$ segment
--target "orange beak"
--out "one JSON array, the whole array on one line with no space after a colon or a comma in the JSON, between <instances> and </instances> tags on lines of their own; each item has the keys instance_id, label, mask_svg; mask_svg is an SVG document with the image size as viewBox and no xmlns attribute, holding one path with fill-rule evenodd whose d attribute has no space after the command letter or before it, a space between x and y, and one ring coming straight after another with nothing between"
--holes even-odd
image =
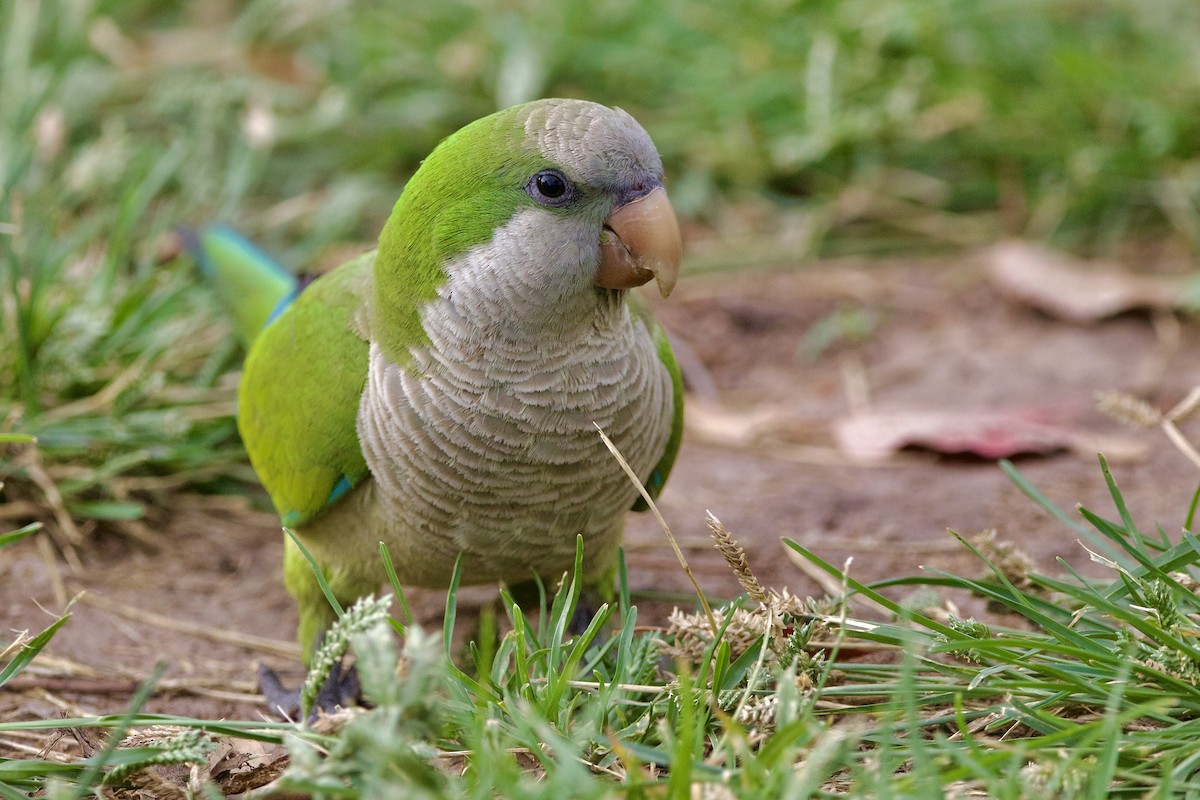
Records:
<instances>
[{"instance_id":1,"label":"orange beak","mask_svg":"<svg viewBox=\"0 0 1200 800\"><path fill-rule=\"evenodd\" d=\"M676 216L664 190L660 187L615 209L607 219L600 238L601 258L594 282L598 286L611 289L630 289L656 278L661 297L668 297L676 283L682 258L682 240Z\"/></svg>"}]
</instances>

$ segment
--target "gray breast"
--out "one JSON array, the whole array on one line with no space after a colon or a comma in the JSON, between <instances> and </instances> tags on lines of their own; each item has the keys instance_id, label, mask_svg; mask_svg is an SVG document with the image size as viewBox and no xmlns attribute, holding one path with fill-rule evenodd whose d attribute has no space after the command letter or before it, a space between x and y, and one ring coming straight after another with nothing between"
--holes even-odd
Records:
<instances>
[{"instance_id":1,"label":"gray breast","mask_svg":"<svg viewBox=\"0 0 1200 800\"><path fill-rule=\"evenodd\" d=\"M381 505L385 539L399 560L450 563L459 550L468 554L469 580L525 580L533 571L554 579L573 562L576 534L584 535L589 572L608 566L620 537L622 521L637 492L599 438L596 423L611 436L636 472L646 478L663 453L672 423L672 384L644 324L610 298L582 317L576 315L538 336L482 334L478 319L468 321L454 302L434 302L425 315L430 344L412 349L413 362L400 367L388 362L377 345L371 347L369 377L359 414L359 433ZM425 580L419 563L411 563L408 581L438 583L440 575Z\"/></svg>"}]
</instances>

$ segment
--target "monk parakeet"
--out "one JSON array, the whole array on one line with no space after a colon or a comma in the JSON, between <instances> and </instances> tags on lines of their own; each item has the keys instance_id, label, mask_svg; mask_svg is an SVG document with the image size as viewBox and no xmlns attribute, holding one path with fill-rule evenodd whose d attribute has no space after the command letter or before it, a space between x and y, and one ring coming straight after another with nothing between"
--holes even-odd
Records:
<instances>
[{"instance_id":1,"label":"monk parakeet","mask_svg":"<svg viewBox=\"0 0 1200 800\"><path fill-rule=\"evenodd\" d=\"M625 515L640 497L596 432L600 425L653 494L662 488L679 448L683 408L682 380L664 333L631 289L654 279L664 298L676 283L681 257L680 229L663 187L662 161L645 130L623 110L576 100L548 99L509 108L467 125L438 145L408 182L383 229L376 249L341 265L304 287L229 228L213 227L193 233L191 245L250 346L239 388L238 425L251 461L283 521L307 547L343 605L385 583L378 543L386 543L404 585L446 586L459 553L465 556L464 581L518 583L539 575L553 580L573 567L576 537L582 534L589 580L611 576ZM334 616L307 563L289 540L285 556L285 583L300 604L300 642L308 653Z\"/></svg>"}]
</instances>

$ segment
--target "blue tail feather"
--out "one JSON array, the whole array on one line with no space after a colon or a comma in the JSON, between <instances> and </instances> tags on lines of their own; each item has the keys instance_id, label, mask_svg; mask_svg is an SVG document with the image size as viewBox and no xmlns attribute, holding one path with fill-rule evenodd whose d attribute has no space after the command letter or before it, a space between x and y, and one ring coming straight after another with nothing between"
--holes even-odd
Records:
<instances>
[{"instance_id":1,"label":"blue tail feather","mask_svg":"<svg viewBox=\"0 0 1200 800\"><path fill-rule=\"evenodd\" d=\"M178 233L184 247L199 266L207 281L211 284L232 318L235 330L246 344L251 343L263 327L275 319L299 294L301 287L300 281L250 241L228 226L216 224L197 229L183 228Z\"/></svg>"}]
</instances>

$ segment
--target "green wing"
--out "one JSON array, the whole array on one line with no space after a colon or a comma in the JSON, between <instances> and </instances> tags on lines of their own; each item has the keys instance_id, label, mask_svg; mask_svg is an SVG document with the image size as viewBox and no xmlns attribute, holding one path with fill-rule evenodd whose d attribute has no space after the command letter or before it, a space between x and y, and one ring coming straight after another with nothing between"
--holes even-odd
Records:
<instances>
[{"instance_id":1,"label":"green wing","mask_svg":"<svg viewBox=\"0 0 1200 800\"><path fill-rule=\"evenodd\" d=\"M368 371L369 347L365 327L366 311L371 292L374 253L368 253L315 280L298 298L257 336L247 357L239 391L238 427L255 470L272 499L285 526L303 525L359 483L368 473L356 431L357 414Z\"/></svg>"},{"instance_id":2,"label":"green wing","mask_svg":"<svg viewBox=\"0 0 1200 800\"><path fill-rule=\"evenodd\" d=\"M659 357L671 376L673 399L673 420L672 429L663 454L644 485L652 498L657 499L663 488L674 464L682 440L684 409L684 389L682 375L664 330L656 321L648 304L638 293L629 292L629 304L631 313L645 323L653 335ZM644 499L639 496L632 507L633 511L645 511L649 508Z\"/></svg>"}]
</instances>

